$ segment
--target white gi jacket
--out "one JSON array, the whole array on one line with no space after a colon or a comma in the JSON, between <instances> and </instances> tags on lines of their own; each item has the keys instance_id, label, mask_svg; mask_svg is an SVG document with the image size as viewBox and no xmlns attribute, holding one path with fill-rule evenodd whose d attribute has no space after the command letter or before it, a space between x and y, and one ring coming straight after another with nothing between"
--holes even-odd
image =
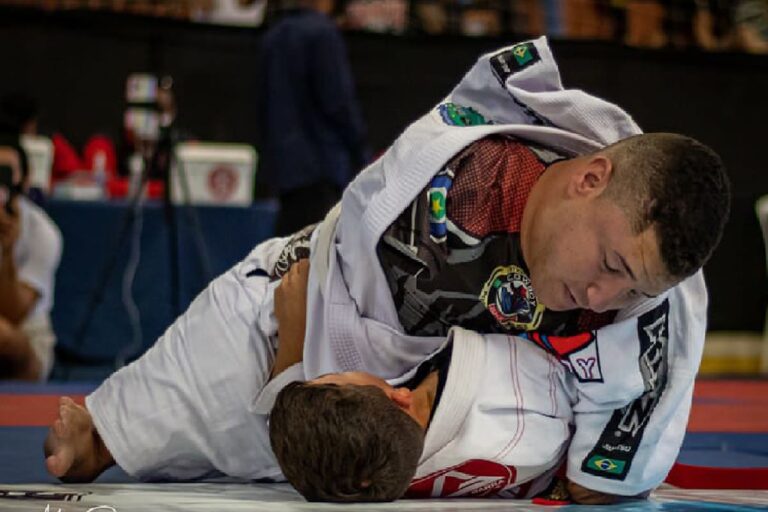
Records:
<instances>
[{"instance_id":1,"label":"white gi jacket","mask_svg":"<svg viewBox=\"0 0 768 512\"><path fill-rule=\"evenodd\" d=\"M330 372L362 370L388 378L397 378L442 345L444 339L404 335L375 248L382 234L452 156L476 140L494 133L511 134L571 155L588 153L641 131L628 114L616 106L580 91L563 89L556 65L544 37L482 56L454 90L441 103L469 107L493 124L466 126L446 122L439 105L409 127L380 159L365 169L345 191L338 217L332 212L313 235L304 362L308 379ZM659 485L674 462L683 437L705 333L707 296L701 271L660 298L642 301L618 314L617 324L600 331L599 339L563 356L563 364L571 368L575 433L568 454L568 478L586 487L604 492L629 496ZM606 371L617 374L606 381Z\"/></svg>"}]
</instances>

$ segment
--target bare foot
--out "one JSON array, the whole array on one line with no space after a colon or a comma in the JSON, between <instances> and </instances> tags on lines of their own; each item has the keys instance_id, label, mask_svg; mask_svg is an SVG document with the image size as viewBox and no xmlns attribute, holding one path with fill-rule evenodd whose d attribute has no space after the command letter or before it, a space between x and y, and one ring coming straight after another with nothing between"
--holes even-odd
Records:
<instances>
[{"instance_id":1,"label":"bare foot","mask_svg":"<svg viewBox=\"0 0 768 512\"><path fill-rule=\"evenodd\" d=\"M44 447L46 458L46 467L49 473L65 482L90 482L114 462L95 429L90 413L83 407L77 404L71 399L67 397L61 397L59 404L59 417L50 428Z\"/></svg>"}]
</instances>

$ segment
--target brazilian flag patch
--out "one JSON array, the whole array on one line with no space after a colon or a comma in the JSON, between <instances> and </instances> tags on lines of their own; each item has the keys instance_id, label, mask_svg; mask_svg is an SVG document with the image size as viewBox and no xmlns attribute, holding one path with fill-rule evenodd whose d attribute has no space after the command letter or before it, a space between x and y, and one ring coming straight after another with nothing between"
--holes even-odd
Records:
<instances>
[{"instance_id":1,"label":"brazilian flag patch","mask_svg":"<svg viewBox=\"0 0 768 512\"><path fill-rule=\"evenodd\" d=\"M429 214L429 218L430 238L437 243L442 243L446 241L447 237L447 197L453 181L453 174L449 171L442 171L432 179L427 195Z\"/></svg>"},{"instance_id":2,"label":"brazilian flag patch","mask_svg":"<svg viewBox=\"0 0 768 512\"><path fill-rule=\"evenodd\" d=\"M616 475L621 475L627 462L598 455L593 455L588 461L586 466L590 469L600 472Z\"/></svg>"},{"instance_id":3,"label":"brazilian flag patch","mask_svg":"<svg viewBox=\"0 0 768 512\"><path fill-rule=\"evenodd\" d=\"M512 75L542 60L535 46L532 42L526 42L514 46L491 57L490 62L493 72L499 81L504 87L506 80Z\"/></svg>"}]
</instances>

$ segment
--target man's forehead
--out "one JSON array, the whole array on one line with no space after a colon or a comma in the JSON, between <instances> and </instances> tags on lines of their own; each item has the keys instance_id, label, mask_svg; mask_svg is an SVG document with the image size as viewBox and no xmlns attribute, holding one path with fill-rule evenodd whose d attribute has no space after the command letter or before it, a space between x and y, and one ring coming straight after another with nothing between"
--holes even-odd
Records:
<instances>
[{"instance_id":1,"label":"man's forehead","mask_svg":"<svg viewBox=\"0 0 768 512\"><path fill-rule=\"evenodd\" d=\"M660 237L659 237L655 226L650 226L638 235L636 257L640 275L638 279L642 286L643 291L650 295L659 295L667 290L677 284L677 280L671 277L668 272L665 264L661 255Z\"/></svg>"}]
</instances>

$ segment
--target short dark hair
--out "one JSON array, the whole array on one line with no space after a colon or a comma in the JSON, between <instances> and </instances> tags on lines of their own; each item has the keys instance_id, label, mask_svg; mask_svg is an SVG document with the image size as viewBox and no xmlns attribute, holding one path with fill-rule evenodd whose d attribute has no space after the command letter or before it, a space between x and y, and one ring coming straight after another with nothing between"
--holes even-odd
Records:
<instances>
[{"instance_id":1,"label":"short dark hair","mask_svg":"<svg viewBox=\"0 0 768 512\"><path fill-rule=\"evenodd\" d=\"M395 500L405 493L415 473L423 446L424 435L419 424L389 399L382 390L374 386L294 383L285 387L278 395L269 420L270 443L285 477L308 501L353 502L378 502Z\"/></svg>"},{"instance_id":2,"label":"short dark hair","mask_svg":"<svg viewBox=\"0 0 768 512\"><path fill-rule=\"evenodd\" d=\"M709 147L690 137L669 133L650 133L627 138L603 150L612 160L614 173L605 192L628 213L634 232L639 233L653 225L659 239L661 257L671 278L683 279L693 274L706 263L720 241L730 208L730 184L721 158Z\"/></svg>"},{"instance_id":3,"label":"short dark hair","mask_svg":"<svg viewBox=\"0 0 768 512\"><path fill-rule=\"evenodd\" d=\"M25 181L30 171L29 164L29 160L26 151L22 146L18 135L6 134L0 133L0 147L8 148L16 152L19 160L22 182Z\"/></svg>"}]
</instances>

